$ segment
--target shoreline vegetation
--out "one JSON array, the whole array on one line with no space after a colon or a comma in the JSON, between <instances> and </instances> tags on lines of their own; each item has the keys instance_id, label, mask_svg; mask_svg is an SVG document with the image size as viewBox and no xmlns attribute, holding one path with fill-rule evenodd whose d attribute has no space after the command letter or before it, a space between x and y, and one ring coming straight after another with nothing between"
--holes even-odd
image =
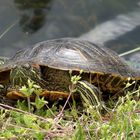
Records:
<instances>
[{"instance_id":1,"label":"shoreline vegetation","mask_svg":"<svg viewBox=\"0 0 140 140\"><path fill-rule=\"evenodd\" d=\"M66 102L61 104L57 102L52 103L51 105L46 101L38 96L37 95L35 101L30 101L28 97L30 97L33 91L38 95L41 91L40 87L33 82L28 79L28 86L24 86L20 89L27 99L28 100L18 100L14 106L10 106L6 104L0 103L0 139L20 139L24 140L31 139L43 140L43 139L47 140L51 139L54 140L58 139L64 140L68 139L75 140L83 140L87 139L96 140L100 139L104 140L121 139L131 139L138 140L140 136L139 128L140 124L140 86L137 91L131 92L128 91L124 97L120 97L117 101L113 101L109 100L106 104L107 109L100 111L97 105L91 105L88 101L81 104L77 103L74 99L72 103Z\"/></svg>"}]
</instances>

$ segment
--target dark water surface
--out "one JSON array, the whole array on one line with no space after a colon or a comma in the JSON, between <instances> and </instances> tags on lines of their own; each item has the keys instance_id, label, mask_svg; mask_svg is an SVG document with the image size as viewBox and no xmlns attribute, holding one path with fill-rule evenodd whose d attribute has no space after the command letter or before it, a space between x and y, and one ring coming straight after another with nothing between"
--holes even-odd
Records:
<instances>
[{"instance_id":1,"label":"dark water surface","mask_svg":"<svg viewBox=\"0 0 140 140\"><path fill-rule=\"evenodd\" d=\"M0 36L8 29L10 30L4 34L0 39L0 56L11 56L18 50L25 47L29 47L33 44L41 41L51 39L63 37L74 37L87 39L96 43L97 44L102 44L120 53L140 46L140 0L0 0ZM13 26L10 28L11 24Z\"/></svg>"}]
</instances>

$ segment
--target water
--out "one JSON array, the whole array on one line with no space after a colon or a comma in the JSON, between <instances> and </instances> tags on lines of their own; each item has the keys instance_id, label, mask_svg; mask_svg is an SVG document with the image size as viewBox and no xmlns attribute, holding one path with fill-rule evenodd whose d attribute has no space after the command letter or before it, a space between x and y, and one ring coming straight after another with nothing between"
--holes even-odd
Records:
<instances>
[{"instance_id":1,"label":"water","mask_svg":"<svg viewBox=\"0 0 140 140\"><path fill-rule=\"evenodd\" d=\"M29 47L33 44L44 40L57 38L64 37L75 37L79 38L87 39L96 43L97 44L104 45L120 53L140 46L140 38L139 40L140 32L140 0L92 0L30 0L0 0L0 34L1 34L12 25L15 25L7 31L5 35L0 38L0 56L11 56L18 50L22 48Z\"/></svg>"},{"instance_id":2,"label":"water","mask_svg":"<svg viewBox=\"0 0 140 140\"><path fill-rule=\"evenodd\" d=\"M132 31L137 27L140 25L140 9L137 9L137 10L129 12L128 14L121 14L117 15L114 19L109 20L98 25L92 30L91 29L88 33L84 33L84 34L79 37L83 39L85 39L86 38L87 40L95 42L96 44L103 45L108 41L114 40L119 37L127 33Z\"/></svg>"}]
</instances>

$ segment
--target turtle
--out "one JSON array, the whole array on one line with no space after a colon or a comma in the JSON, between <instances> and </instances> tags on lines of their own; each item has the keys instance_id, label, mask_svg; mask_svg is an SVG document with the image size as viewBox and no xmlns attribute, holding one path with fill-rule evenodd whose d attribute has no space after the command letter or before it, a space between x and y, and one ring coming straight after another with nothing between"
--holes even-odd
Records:
<instances>
[{"instance_id":1,"label":"turtle","mask_svg":"<svg viewBox=\"0 0 140 140\"><path fill-rule=\"evenodd\" d=\"M97 94L101 94L104 98L108 98L115 95L119 96L124 94L124 89L128 81L137 81L138 85L140 82L140 72L130 67L123 59L119 57L117 53L103 46L99 46L91 42L85 40L74 38L59 38L40 42L30 47L19 50L15 55L8 59L4 64L0 66L0 84L3 84L6 88L6 93L8 98L17 99L22 98L23 96L18 89L13 89L18 86L16 85L21 86L27 83L27 79L30 78L41 86L43 90L42 95L49 100L56 100L60 98L68 98L70 92L71 82L71 77L76 75L80 75L80 79L76 85L80 90L86 94L90 93L89 92L88 87Z\"/></svg>"}]
</instances>

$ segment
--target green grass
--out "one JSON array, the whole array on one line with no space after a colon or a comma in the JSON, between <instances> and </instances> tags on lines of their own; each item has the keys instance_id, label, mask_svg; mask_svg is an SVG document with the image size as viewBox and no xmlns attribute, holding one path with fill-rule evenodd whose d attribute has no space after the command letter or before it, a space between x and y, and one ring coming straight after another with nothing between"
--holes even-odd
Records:
<instances>
[{"instance_id":1,"label":"green grass","mask_svg":"<svg viewBox=\"0 0 140 140\"><path fill-rule=\"evenodd\" d=\"M125 97L121 97L115 104L114 102L114 107L108 112L101 114L89 106L82 107L74 102L68 107L64 108L61 104L55 103L49 107L47 103L35 110L35 102L30 104L30 112L28 112L28 103L25 101L18 101L15 108L8 106L4 104L0 104L0 139L19 139L23 140L32 139L42 140L46 138L54 140L86 140L84 139L91 140L122 140L138 140L140 137L140 104L139 97L140 91L138 90L133 94L128 93Z\"/></svg>"}]
</instances>

